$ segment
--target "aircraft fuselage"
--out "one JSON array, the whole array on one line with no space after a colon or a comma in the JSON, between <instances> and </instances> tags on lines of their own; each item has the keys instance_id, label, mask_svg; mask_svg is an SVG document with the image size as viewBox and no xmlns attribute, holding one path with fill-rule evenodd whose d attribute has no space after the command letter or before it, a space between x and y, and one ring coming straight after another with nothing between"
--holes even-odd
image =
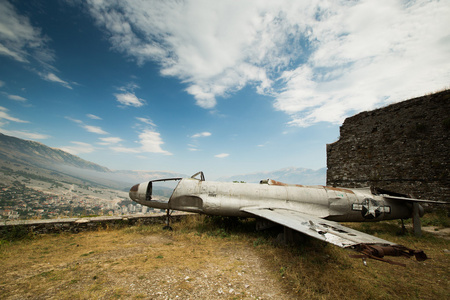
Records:
<instances>
[{"instance_id":1,"label":"aircraft fuselage","mask_svg":"<svg viewBox=\"0 0 450 300\"><path fill-rule=\"evenodd\" d=\"M312 214L318 217L340 222L351 222L374 221L397 219L406 219L412 216L412 207L409 203L394 201L372 193L369 188L357 189L338 188L322 186L287 185L271 180L258 184L205 181L192 178L180 179L169 200L158 199L152 195L152 181L146 182L133 186L130 192L130 199L146 206L162 209L167 209L215 215L246 217L254 217L240 209L246 207L269 207L283 208ZM424 209L420 207L422 215Z\"/></svg>"}]
</instances>

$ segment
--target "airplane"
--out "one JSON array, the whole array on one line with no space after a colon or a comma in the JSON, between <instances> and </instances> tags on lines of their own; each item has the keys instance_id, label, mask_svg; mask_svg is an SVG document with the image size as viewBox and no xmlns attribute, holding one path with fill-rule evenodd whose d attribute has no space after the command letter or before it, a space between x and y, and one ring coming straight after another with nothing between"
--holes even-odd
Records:
<instances>
[{"instance_id":1,"label":"airplane","mask_svg":"<svg viewBox=\"0 0 450 300\"><path fill-rule=\"evenodd\" d=\"M285 232L296 231L343 248L351 249L361 253L350 257L362 258L365 266L368 258L404 266L405 264L386 259L385 256L415 257L418 262L428 259L424 251L412 249L344 226L337 222L357 222L402 219L413 217L414 225L420 227L420 218L425 213L420 203L447 203L443 202L410 198L404 195L366 188L339 188L327 186L306 186L285 184L271 179L263 180L258 184L253 183L220 182L206 181L203 172L199 172L188 178L169 178L153 180L135 185L130 189L129 195L132 200L142 205L167 211L167 225L169 225L170 210L174 210L212 215L259 218L284 226ZM175 186L169 197L161 197L157 195L156 185L171 183ZM265 226L263 222L259 229Z\"/></svg>"}]
</instances>

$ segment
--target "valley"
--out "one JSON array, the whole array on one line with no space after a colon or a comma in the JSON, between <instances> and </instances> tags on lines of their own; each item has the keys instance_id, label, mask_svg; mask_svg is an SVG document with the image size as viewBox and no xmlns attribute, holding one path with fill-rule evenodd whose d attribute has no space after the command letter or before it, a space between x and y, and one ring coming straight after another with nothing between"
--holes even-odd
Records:
<instances>
[{"instance_id":1,"label":"valley","mask_svg":"<svg viewBox=\"0 0 450 300\"><path fill-rule=\"evenodd\" d=\"M116 215L138 213L148 213L153 212L129 200L127 189L121 190L111 188L89 181L76 178L57 172L13 163L1 160L0 173L0 215L2 220L33 219L42 219L97 215Z\"/></svg>"},{"instance_id":2,"label":"valley","mask_svg":"<svg viewBox=\"0 0 450 300\"><path fill-rule=\"evenodd\" d=\"M147 170L111 170L103 166L84 160L79 157L58 149L49 147L41 143L21 139L0 133L0 216L1 220L42 219L104 215L143 214L159 213L160 210L144 207L130 200L128 194L130 187L137 183L156 179L186 177L191 175L167 171ZM317 184L324 184L326 169L313 170L301 168L286 168L271 172L262 172L225 177L216 179L222 181L233 181L258 182L262 179L270 178L288 183ZM162 187L154 193L161 197L170 197L166 188ZM200 170L192 170L193 173Z\"/></svg>"}]
</instances>

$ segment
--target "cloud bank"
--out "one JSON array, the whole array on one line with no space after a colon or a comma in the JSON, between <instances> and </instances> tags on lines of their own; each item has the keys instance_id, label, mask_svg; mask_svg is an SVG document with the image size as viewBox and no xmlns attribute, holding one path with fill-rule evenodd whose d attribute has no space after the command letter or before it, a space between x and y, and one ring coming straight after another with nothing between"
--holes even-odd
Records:
<instances>
[{"instance_id":1,"label":"cloud bank","mask_svg":"<svg viewBox=\"0 0 450 300\"><path fill-rule=\"evenodd\" d=\"M23 16L18 14L13 6L8 1L0 1L0 54L11 58L17 61L25 63L29 63L30 59L34 59L45 65L54 61L54 52L47 47L48 38L42 34L40 29L32 26L27 16Z\"/></svg>"},{"instance_id":2,"label":"cloud bank","mask_svg":"<svg viewBox=\"0 0 450 300\"><path fill-rule=\"evenodd\" d=\"M308 1L283 0L277 1L208 1L204 0L172 1L110 1L90 0L88 4L89 11L100 27L107 30L112 48L123 53L141 65L151 61L159 63L161 75L177 77L187 85L186 91L194 97L197 105L206 109L214 109L219 98L229 96L249 84L259 93L273 98L273 108L291 116L290 125L304 127L320 122L340 123L348 115L448 87L450 80L450 34L450 5L445 1L393 1L389 0L343 1L312 0ZM142 100L133 95L119 94L123 105L142 106Z\"/></svg>"},{"instance_id":3,"label":"cloud bank","mask_svg":"<svg viewBox=\"0 0 450 300\"><path fill-rule=\"evenodd\" d=\"M32 68L43 80L57 83L69 89L72 89L71 83L64 80L54 73L57 69L52 65L55 61L55 52L49 47L50 39L46 35L42 33L40 28L32 25L27 15L20 15L16 10L12 4L7 1L0 1L0 55L4 56L26 65L30 65L34 62L37 62L43 71L39 71Z\"/></svg>"}]
</instances>

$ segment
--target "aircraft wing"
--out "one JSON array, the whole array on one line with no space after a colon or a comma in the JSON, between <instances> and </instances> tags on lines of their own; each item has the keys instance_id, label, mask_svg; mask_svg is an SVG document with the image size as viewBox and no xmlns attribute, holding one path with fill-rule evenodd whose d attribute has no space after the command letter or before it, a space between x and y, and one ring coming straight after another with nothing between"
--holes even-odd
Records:
<instances>
[{"instance_id":1,"label":"aircraft wing","mask_svg":"<svg viewBox=\"0 0 450 300\"><path fill-rule=\"evenodd\" d=\"M344 248L350 247L359 244L363 243L387 245L395 245L395 243L390 242L362 232L343 226L336 222L327 220L297 211L283 209L253 208L244 208L240 210L256 215L305 234L318 239L338 246Z\"/></svg>"},{"instance_id":2,"label":"aircraft wing","mask_svg":"<svg viewBox=\"0 0 450 300\"><path fill-rule=\"evenodd\" d=\"M362 253L362 256L353 256L356 257L363 257L372 258L396 264L403 265L386 259L382 259L385 255L398 256L405 256L409 257L414 255L418 261L427 259L423 251L409 249L405 247L374 236L343 226L336 222L327 220L301 212L292 210L277 208L251 207L243 207L241 210L266 219L318 239L335 245L344 248L349 248Z\"/></svg>"}]
</instances>

